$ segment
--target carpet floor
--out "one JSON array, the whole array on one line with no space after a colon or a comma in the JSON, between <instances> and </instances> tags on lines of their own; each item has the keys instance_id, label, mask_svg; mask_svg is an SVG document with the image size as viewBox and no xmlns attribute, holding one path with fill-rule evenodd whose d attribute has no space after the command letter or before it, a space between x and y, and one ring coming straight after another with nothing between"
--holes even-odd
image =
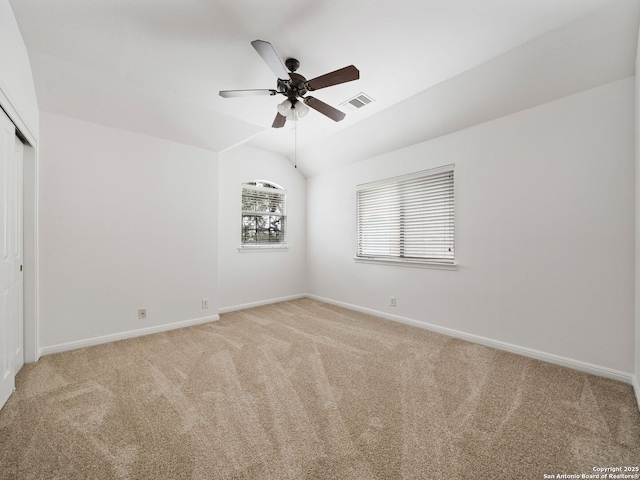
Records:
<instances>
[{"instance_id":1,"label":"carpet floor","mask_svg":"<svg viewBox=\"0 0 640 480\"><path fill-rule=\"evenodd\" d=\"M17 375L17 390L0 412L0 479L12 479L510 479L541 479L561 475L595 475L597 467L632 467L640 465L640 417L632 386L307 299L223 314L217 322L46 356L35 364L26 365Z\"/></svg>"}]
</instances>

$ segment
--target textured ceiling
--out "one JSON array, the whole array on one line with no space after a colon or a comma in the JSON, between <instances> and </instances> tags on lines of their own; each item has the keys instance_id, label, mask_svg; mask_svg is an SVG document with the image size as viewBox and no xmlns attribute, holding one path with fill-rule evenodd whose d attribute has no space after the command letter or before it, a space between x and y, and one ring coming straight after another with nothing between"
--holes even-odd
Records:
<instances>
[{"instance_id":1,"label":"textured ceiling","mask_svg":"<svg viewBox=\"0 0 640 480\"><path fill-rule=\"evenodd\" d=\"M275 77L249 43L255 38L270 41L283 59L294 56L302 63L298 72L309 78L352 64L360 69L360 80L314 92L314 96L334 106L363 91L376 101L361 110L349 111L345 120L337 124L314 111L298 123L298 166L308 175L461 128L587 88L633 74L640 8L638 0L368 0L269 0L135 0L54 0L10 0L30 55L40 109L219 151L243 142L292 157L294 134L291 121L281 130L270 129L280 97L219 98L219 89L275 88Z\"/></svg>"}]
</instances>

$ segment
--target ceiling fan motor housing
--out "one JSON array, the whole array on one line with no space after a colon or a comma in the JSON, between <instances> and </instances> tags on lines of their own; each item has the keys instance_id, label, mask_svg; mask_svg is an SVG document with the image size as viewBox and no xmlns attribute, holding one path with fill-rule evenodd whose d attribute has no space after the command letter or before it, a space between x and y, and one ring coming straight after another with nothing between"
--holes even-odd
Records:
<instances>
[{"instance_id":1,"label":"ceiling fan motor housing","mask_svg":"<svg viewBox=\"0 0 640 480\"><path fill-rule=\"evenodd\" d=\"M307 93L306 78L299 74L293 72L289 74L290 76L290 81L288 82L278 79L278 83L277 87L279 92L287 96L291 100L295 99L296 97L301 96Z\"/></svg>"}]
</instances>

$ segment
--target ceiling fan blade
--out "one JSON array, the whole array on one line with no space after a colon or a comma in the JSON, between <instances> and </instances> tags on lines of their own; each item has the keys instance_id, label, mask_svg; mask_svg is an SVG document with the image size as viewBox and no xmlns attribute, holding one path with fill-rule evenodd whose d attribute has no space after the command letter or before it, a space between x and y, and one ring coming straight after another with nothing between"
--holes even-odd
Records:
<instances>
[{"instance_id":1,"label":"ceiling fan blade","mask_svg":"<svg viewBox=\"0 0 640 480\"><path fill-rule=\"evenodd\" d=\"M220 96L225 98L240 97L253 96L272 95L276 95L278 91L271 89L249 89L247 90L224 90L219 92Z\"/></svg>"},{"instance_id":2,"label":"ceiling fan blade","mask_svg":"<svg viewBox=\"0 0 640 480\"><path fill-rule=\"evenodd\" d=\"M347 82L359 79L359 71L355 66L351 65L335 71L334 71L307 81L306 85L308 90L311 91Z\"/></svg>"},{"instance_id":3,"label":"ceiling fan blade","mask_svg":"<svg viewBox=\"0 0 640 480\"><path fill-rule=\"evenodd\" d=\"M289 73L282 61L271 44L268 42L260 40L253 40L251 43L261 57L278 78L285 81L289 81L290 79Z\"/></svg>"},{"instance_id":4,"label":"ceiling fan blade","mask_svg":"<svg viewBox=\"0 0 640 480\"><path fill-rule=\"evenodd\" d=\"M287 118L278 112L276 116L272 125L272 128L280 128L284 126L286 122Z\"/></svg>"},{"instance_id":5,"label":"ceiling fan blade","mask_svg":"<svg viewBox=\"0 0 640 480\"><path fill-rule=\"evenodd\" d=\"M304 103L310 107L337 122L341 121L345 118L346 114L323 102L313 97L304 97Z\"/></svg>"}]
</instances>

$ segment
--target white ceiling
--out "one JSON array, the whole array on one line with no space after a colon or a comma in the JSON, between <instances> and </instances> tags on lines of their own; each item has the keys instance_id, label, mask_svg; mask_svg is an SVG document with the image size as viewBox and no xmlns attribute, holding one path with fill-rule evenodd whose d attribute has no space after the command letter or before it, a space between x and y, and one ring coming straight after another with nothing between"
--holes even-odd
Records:
<instances>
[{"instance_id":1,"label":"white ceiling","mask_svg":"<svg viewBox=\"0 0 640 480\"><path fill-rule=\"evenodd\" d=\"M360 71L360 80L313 92L314 96L347 112L347 118L338 124L313 111L298 123L298 167L308 175L420 141L633 74L640 16L640 0L192 0L10 0L30 55L40 109L218 151L222 151L242 142L293 157L294 134L291 121L282 129L270 129L281 96L221 99L219 89L275 88L275 77L250 44L255 38L270 41L283 59L294 56L302 63L298 71L308 79L354 63ZM375 99L373 104L355 112L338 105L362 91Z\"/></svg>"}]
</instances>

